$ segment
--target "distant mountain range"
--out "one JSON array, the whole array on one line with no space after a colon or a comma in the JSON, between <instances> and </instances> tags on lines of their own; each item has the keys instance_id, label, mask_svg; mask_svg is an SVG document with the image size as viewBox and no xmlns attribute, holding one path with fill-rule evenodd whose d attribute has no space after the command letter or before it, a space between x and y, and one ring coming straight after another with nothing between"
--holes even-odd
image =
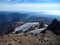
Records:
<instances>
[{"instance_id":1,"label":"distant mountain range","mask_svg":"<svg viewBox=\"0 0 60 45\"><path fill-rule=\"evenodd\" d=\"M43 23L50 24L53 19L56 18L60 19L60 17L58 16L48 15L40 13L36 14L38 13L23 13L11 12L0 12L0 24L3 22L8 22L13 21L14 22L23 20L26 21L30 22L33 21L42 21Z\"/></svg>"},{"instance_id":2,"label":"distant mountain range","mask_svg":"<svg viewBox=\"0 0 60 45\"><path fill-rule=\"evenodd\" d=\"M58 16L48 15L41 13L23 13L11 12L0 12L0 33L1 33L9 29L9 27L13 27L16 25L16 22L19 22L23 20L24 21L29 22L38 21L42 22L46 24L50 24L51 23L53 19L58 18L56 19L60 20L60 17ZM12 28L10 29L14 30Z\"/></svg>"}]
</instances>

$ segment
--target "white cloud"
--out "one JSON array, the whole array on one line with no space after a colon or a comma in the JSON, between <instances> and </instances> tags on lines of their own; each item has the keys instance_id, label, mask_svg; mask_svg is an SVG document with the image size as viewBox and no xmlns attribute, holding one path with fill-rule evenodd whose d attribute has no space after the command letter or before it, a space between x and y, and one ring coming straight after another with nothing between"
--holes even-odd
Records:
<instances>
[{"instance_id":1,"label":"white cloud","mask_svg":"<svg viewBox=\"0 0 60 45\"><path fill-rule=\"evenodd\" d=\"M40 4L42 3L38 4L30 4L32 3L28 4L25 4L21 3L23 4L20 3L18 4L6 4L0 5L0 11L15 11L19 12L19 11L32 12L45 12L43 13L47 14L60 15L60 5L59 7L60 4Z\"/></svg>"},{"instance_id":2,"label":"white cloud","mask_svg":"<svg viewBox=\"0 0 60 45\"><path fill-rule=\"evenodd\" d=\"M57 15L60 15L60 10L45 10L45 12L44 10L45 14Z\"/></svg>"}]
</instances>

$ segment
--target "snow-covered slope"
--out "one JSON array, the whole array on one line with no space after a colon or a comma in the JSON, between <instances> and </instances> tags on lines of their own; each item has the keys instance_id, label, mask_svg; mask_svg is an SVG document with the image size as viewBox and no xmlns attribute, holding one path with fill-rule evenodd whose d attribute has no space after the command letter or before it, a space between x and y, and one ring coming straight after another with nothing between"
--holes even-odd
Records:
<instances>
[{"instance_id":1,"label":"snow-covered slope","mask_svg":"<svg viewBox=\"0 0 60 45\"><path fill-rule=\"evenodd\" d=\"M27 34L23 32L27 31L29 32L26 33L30 33L37 34L44 30L44 28L45 30L48 25L44 24L46 26L43 28L38 28L40 24L39 22L29 22L31 23L26 23L21 26L15 28L15 31L12 33L18 35ZM35 28L35 29L28 31L30 29L31 28Z\"/></svg>"},{"instance_id":2,"label":"snow-covered slope","mask_svg":"<svg viewBox=\"0 0 60 45\"><path fill-rule=\"evenodd\" d=\"M39 33L45 29L46 29L46 27L44 28L38 29L28 32L29 33L38 34Z\"/></svg>"},{"instance_id":3,"label":"snow-covered slope","mask_svg":"<svg viewBox=\"0 0 60 45\"><path fill-rule=\"evenodd\" d=\"M36 22L32 23L26 23L23 25L15 28L15 32L14 30L13 34L17 32L18 31L19 32L20 31L24 32L28 30L29 28L33 27L33 29L36 25L37 28L39 24L39 22Z\"/></svg>"}]
</instances>

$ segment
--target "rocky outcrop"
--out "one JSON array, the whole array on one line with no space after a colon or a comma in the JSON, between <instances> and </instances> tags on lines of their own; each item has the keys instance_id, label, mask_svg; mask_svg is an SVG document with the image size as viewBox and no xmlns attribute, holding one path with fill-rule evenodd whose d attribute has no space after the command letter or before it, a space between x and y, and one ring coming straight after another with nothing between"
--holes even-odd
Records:
<instances>
[{"instance_id":1,"label":"rocky outcrop","mask_svg":"<svg viewBox=\"0 0 60 45\"><path fill-rule=\"evenodd\" d=\"M47 26L42 22L41 22L39 26L39 28L43 28Z\"/></svg>"},{"instance_id":2,"label":"rocky outcrop","mask_svg":"<svg viewBox=\"0 0 60 45\"><path fill-rule=\"evenodd\" d=\"M60 35L60 21L59 21L56 19L55 18L49 26L48 24L48 26L43 32L43 33L47 30L49 30L53 32L54 34L59 35Z\"/></svg>"}]
</instances>

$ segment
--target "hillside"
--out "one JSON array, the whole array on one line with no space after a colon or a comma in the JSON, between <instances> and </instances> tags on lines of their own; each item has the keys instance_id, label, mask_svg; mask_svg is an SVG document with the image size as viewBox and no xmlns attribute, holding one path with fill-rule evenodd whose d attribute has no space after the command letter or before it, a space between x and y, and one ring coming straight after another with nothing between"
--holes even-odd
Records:
<instances>
[{"instance_id":1,"label":"hillside","mask_svg":"<svg viewBox=\"0 0 60 45\"><path fill-rule=\"evenodd\" d=\"M55 26L58 29L57 27L58 26L59 21L58 21L55 18L50 25L48 25L48 27L45 29L45 33L43 33L41 32L41 33L39 33L37 32L34 34L34 33L25 33L21 35L16 35L16 34L11 33L9 34L9 33L3 35L0 35L0 45L60 45L60 35L56 35L55 33L53 33L55 29L53 28L50 29L50 26L52 26L51 24L53 23L54 24L57 22L57 24L56 24L57 26ZM43 24L40 25L43 26ZM36 31L38 31L38 29ZM53 25L54 28L54 25ZM51 29L54 29L54 30ZM31 30L34 31L34 30ZM40 29L41 29L42 27ZM58 31L57 32L58 33ZM49 28L48 27L49 27ZM44 30L43 31L44 31ZM36 34L37 33L37 34Z\"/></svg>"},{"instance_id":2,"label":"hillside","mask_svg":"<svg viewBox=\"0 0 60 45\"><path fill-rule=\"evenodd\" d=\"M40 16L36 16L36 15L35 16L29 16L29 14L26 14L24 13L24 14L17 13L15 12L15 13L5 13L5 12L0 12L0 45L60 45L60 39L59 38L60 38L60 21L56 19L53 20L53 17L51 17L49 18L45 16L45 17L42 16L41 18L41 15ZM36 22L38 22L38 24ZM13 33L14 31L15 33ZM19 35L20 33L21 35ZM53 21L52 21L53 20ZM47 24L48 24L48 25Z\"/></svg>"}]
</instances>

